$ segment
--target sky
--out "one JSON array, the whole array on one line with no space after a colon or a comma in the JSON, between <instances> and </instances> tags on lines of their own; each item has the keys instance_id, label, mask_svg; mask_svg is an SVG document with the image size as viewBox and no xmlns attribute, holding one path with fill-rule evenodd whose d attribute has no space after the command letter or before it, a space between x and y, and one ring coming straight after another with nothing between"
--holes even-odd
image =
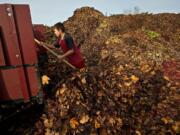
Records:
<instances>
[{"instance_id":1,"label":"sky","mask_svg":"<svg viewBox=\"0 0 180 135\"><path fill-rule=\"evenodd\" d=\"M120 14L125 13L125 11L133 10L135 6L139 6L140 12L159 13L165 12L172 13L180 13L180 0L0 0L0 4L8 3L19 4L29 4L30 6L32 20L33 24L45 24L50 26L54 24L59 21L62 22L66 20L73 15L74 10L86 6L93 7L101 12L106 15L116 14Z\"/></svg>"}]
</instances>

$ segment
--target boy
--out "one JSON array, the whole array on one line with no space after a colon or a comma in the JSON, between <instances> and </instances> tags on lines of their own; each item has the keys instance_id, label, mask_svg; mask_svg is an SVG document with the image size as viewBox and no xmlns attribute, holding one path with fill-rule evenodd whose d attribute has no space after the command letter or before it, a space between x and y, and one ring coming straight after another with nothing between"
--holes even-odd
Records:
<instances>
[{"instance_id":1,"label":"boy","mask_svg":"<svg viewBox=\"0 0 180 135\"><path fill-rule=\"evenodd\" d=\"M52 47L52 45L48 45L49 48L55 48L53 47L60 48L61 48L64 54L60 56L59 54L58 58L60 61L66 58L67 58L68 62L70 63L77 68L81 69L82 68L86 65L84 65L84 60L79 48L78 48L74 42L72 36L71 38L70 34L66 33L64 25L60 22L59 22L54 25L54 33L57 37L58 39L55 43L54 42Z\"/></svg>"}]
</instances>

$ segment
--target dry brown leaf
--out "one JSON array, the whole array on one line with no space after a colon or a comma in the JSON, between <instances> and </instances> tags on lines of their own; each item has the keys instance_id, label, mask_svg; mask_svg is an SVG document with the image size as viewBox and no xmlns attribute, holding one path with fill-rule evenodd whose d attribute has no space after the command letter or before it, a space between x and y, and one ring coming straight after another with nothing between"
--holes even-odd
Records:
<instances>
[{"instance_id":1,"label":"dry brown leaf","mask_svg":"<svg viewBox=\"0 0 180 135\"><path fill-rule=\"evenodd\" d=\"M49 123L48 119L45 119L44 122L44 126L47 127L48 127Z\"/></svg>"},{"instance_id":2,"label":"dry brown leaf","mask_svg":"<svg viewBox=\"0 0 180 135\"><path fill-rule=\"evenodd\" d=\"M151 71L150 75L151 73L151 75L155 75L155 71Z\"/></svg>"},{"instance_id":3,"label":"dry brown leaf","mask_svg":"<svg viewBox=\"0 0 180 135\"><path fill-rule=\"evenodd\" d=\"M71 128L76 129L77 128L79 124L76 118L72 118L70 121L70 124Z\"/></svg>"},{"instance_id":4,"label":"dry brown leaf","mask_svg":"<svg viewBox=\"0 0 180 135\"><path fill-rule=\"evenodd\" d=\"M51 129L46 129L45 131L45 135L51 135L52 134L50 130Z\"/></svg>"},{"instance_id":5,"label":"dry brown leaf","mask_svg":"<svg viewBox=\"0 0 180 135\"><path fill-rule=\"evenodd\" d=\"M115 122L114 118L110 117L109 119L109 123L112 125L114 125L116 121Z\"/></svg>"},{"instance_id":6,"label":"dry brown leaf","mask_svg":"<svg viewBox=\"0 0 180 135\"><path fill-rule=\"evenodd\" d=\"M97 96L99 97L103 96L104 92L103 94L103 90L102 92L101 90L97 92Z\"/></svg>"},{"instance_id":7,"label":"dry brown leaf","mask_svg":"<svg viewBox=\"0 0 180 135\"><path fill-rule=\"evenodd\" d=\"M61 94L62 95L67 89L66 85L64 84L63 83L63 87L58 89L56 93L56 96L59 96Z\"/></svg>"},{"instance_id":8,"label":"dry brown leaf","mask_svg":"<svg viewBox=\"0 0 180 135\"><path fill-rule=\"evenodd\" d=\"M135 131L136 133L136 135L141 135L141 132L137 130Z\"/></svg>"},{"instance_id":9,"label":"dry brown leaf","mask_svg":"<svg viewBox=\"0 0 180 135\"><path fill-rule=\"evenodd\" d=\"M168 81L169 81L169 77L165 76L164 75L164 79Z\"/></svg>"},{"instance_id":10,"label":"dry brown leaf","mask_svg":"<svg viewBox=\"0 0 180 135\"><path fill-rule=\"evenodd\" d=\"M131 86L132 82L125 82L124 85L128 87Z\"/></svg>"},{"instance_id":11,"label":"dry brown leaf","mask_svg":"<svg viewBox=\"0 0 180 135\"><path fill-rule=\"evenodd\" d=\"M53 121L51 120L45 119L44 122L44 126L47 128L51 128L53 125Z\"/></svg>"},{"instance_id":12,"label":"dry brown leaf","mask_svg":"<svg viewBox=\"0 0 180 135\"><path fill-rule=\"evenodd\" d=\"M151 69L149 65L146 64L141 66L141 71L143 71L145 73L149 72Z\"/></svg>"},{"instance_id":13,"label":"dry brown leaf","mask_svg":"<svg viewBox=\"0 0 180 135\"><path fill-rule=\"evenodd\" d=\"M83 124L87 123L89 120L89 116L87 115L83 115L80 120L80 123Z\"/></svg>"},{"instance_id":14,"label":"dry brown leaf","mask_svg":"<svg viewBox=\"0 0 180 135\"><path fill-rule=\"evenodd\" d=\"M117 125L118 125L122 126L123 124L122 119L121 118L117 118L116 121L117 121Z\"/></svg>"},{"instance_id":15,"label":"dry brown leaf","mask_svg":"<svg viewBox=\"0 0 180 135\"><path fill-rule=\"evenodd\" d=\"M60 133L56 132L55 131L54 135L60 135Z\"/></svg>"},{"instance_id":16,"label":"dry brown leaf","mask_svg":"<svg viewBox=\"0 0 180 135\"><path fill-rule=\"evenodd\" d=\"M86 84L86 80L85 77L81 79L81 82L84 84Z\"/></svg>"},{"instance_id":17,"label":"dry brown leaf","mask_svg":"<svg viewBox=\"0 0 180 135\"><path fill-rule=\"evenodd\" d=\"M94 121L95 123L95 127L96 129L101 127L100 123L96 120Z\"/></svg>"},{"instance_id":18,"label":"dry brown leaf","mask_svg":"<svg viewBox=\"0 0 180 135\"><path fill-rule=\"evenodd\" d=\"M165 123L163 124L167 124L169 122L168 118L163 117L163 118L160 119Z\"/></svg>"},{"instance_id":19,"label":"dry brown leaf","mask_svg":"<svg viewBox=\"0 0 180 135\"><path fill-rule=\"evenodd\" d=\"M60 94L63 94L67 88L64 87L60 89Z\"/></svg>"},{"instance_id":20,"label":"dry brown leaf","mask_svg":"<svg viewBox=\"0 0 180 135\"><path fill-rule=\"evenodd\" d=\"M173 131L176 133L180 133L180 122L175 122L175 123L172 127Z\"/></svg>"},{"instance_id":21,"label":"dry brown leaf","mask_svg":"<svg viewBox=\"0 0 180 135\"><path fill-rule=\"evenodd\" d=\"M123 80L127 81L125 80L129 80L130 79L126 76L124 76L123 79Z\"/></svg>"}]
</instances>

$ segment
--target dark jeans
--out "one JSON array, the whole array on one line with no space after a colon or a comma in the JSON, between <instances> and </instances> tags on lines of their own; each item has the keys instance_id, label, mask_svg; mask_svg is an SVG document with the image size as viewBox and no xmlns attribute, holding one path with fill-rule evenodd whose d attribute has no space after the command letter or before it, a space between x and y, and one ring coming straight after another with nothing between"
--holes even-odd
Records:
<instances>
[{"instance_id":1,"label":"dark jeans","mask_svg":"<svg viewBox=\"0 0 180 135\"><path fill-rule=\"evenodd\" d=\"M44 67L44 65L48 63L48 57L47 53L42 53L38 55L38 63L40 68L43 67Z\"/></svg>"}]
</instances>

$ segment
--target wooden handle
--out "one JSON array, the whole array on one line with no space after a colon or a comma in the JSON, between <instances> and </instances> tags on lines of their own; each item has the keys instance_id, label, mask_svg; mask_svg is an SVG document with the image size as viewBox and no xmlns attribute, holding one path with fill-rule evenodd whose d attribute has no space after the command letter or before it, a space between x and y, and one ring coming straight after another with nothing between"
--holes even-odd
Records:
<instances>
[{"instance_id":1,"label":"wooden handle","mask_svg":"<svg viewBox=\"0 0 180 135\"><path fill-rule=\"evenodd\" d=\"M42 46L50 52L55 56L58 57L59 55L55 52L45 45L45 44L46 43L42 44L41 43L39 40L35 39L33 40L38 44ZM77 68L75 67L67 61L63 59L62 61L72 68L75 69Z\"/></svg>"}]
</instances>

